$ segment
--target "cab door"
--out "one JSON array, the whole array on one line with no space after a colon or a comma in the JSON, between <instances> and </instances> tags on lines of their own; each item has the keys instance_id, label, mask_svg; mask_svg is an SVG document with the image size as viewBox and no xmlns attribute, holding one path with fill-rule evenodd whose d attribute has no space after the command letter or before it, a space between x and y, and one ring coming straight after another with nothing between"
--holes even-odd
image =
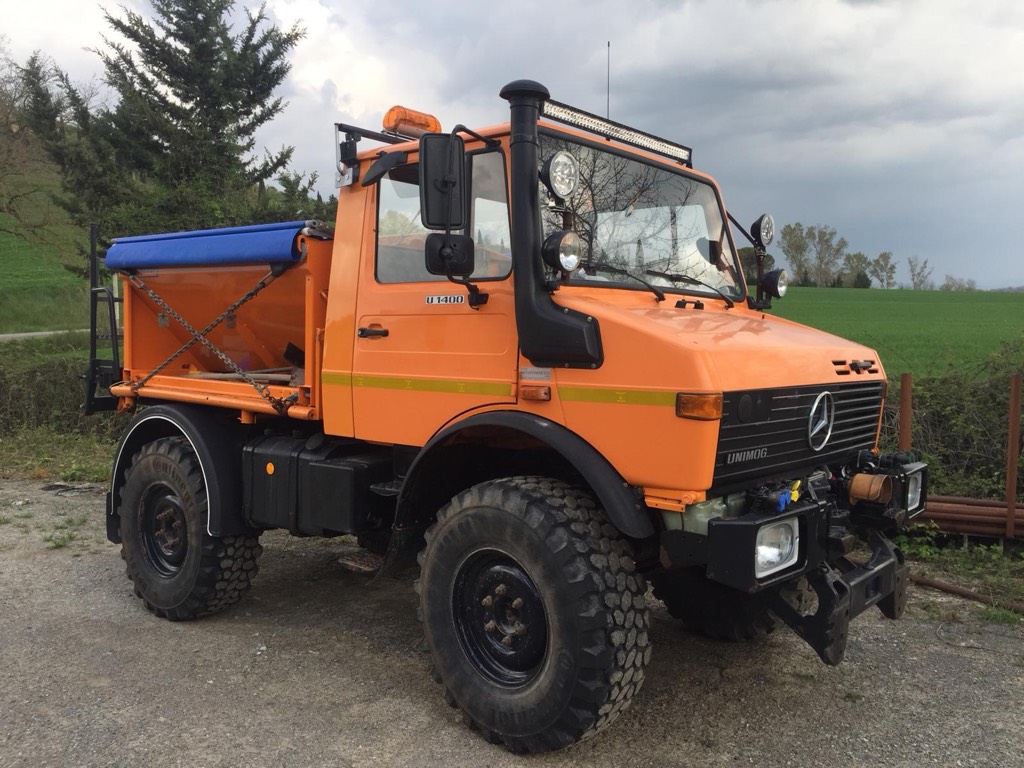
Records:
<instances>
[{"instance_id":1,"label":"cab door","mask_svg":"<svg viewBox=\"0 0 1024 768\"><path fill-rule=\"evenodd\" d=\"M439 429L461 414L490 405L515 403L518 353L511 274L510 238L504 153L499 149L472 153L467 156L471 226L467 233L474 237L475 271L470 279L487 297L486 303L476 308L469 306L467 288L426 272L424 247L428 231L420 224L418 170L415 162L394 168L376 184L375 249L372 269L360 269L352 382L355 437L367 440L421 446Z\"/></svg>"}]
</instances>

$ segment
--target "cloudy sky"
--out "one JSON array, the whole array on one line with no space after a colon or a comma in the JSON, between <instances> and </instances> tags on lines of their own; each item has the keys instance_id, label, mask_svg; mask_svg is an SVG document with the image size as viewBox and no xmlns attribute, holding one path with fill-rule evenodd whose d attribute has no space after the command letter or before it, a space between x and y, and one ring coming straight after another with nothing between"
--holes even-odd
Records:
<instances>
[{"instance_id":1,"label":"cloudy sky","mask_svg":"<svg viewBox=\"0 0 1024 768\"><path fill-rule=\"evenodd\" d=\"M516 0L512 3L378 0L266 0L268 11L281 27L297 23L308 31L294 56L292 73L282 93L290 106L260 137L265 146L294 145L294 169L319 172L326 193L333 179L333 122L342 121L377 128L386 109L397 103L435 113L446 126L491 124L507 119L506 103L496 95L505 82L525 77L543 82L557 99L604 115L610 41L610 117L694 147L695 166L717 177L730 210L743 222L769 210L779 223L829 224L869 258L889 249L899 265L898 281L908 282L907 257L927 258L937 284L947 275L974 279L980 287L1024 286L1024 252L1018 232L1024 216L1024 4L1015 0L622 0ZM2 31L16 60L40 48L80 82L101 77L95 54L86 50L103 44L102 6L81 0L37 0L6 10ZM121 4L149 14L145 0L127 0Z\"/></svg>"}]
</instances>

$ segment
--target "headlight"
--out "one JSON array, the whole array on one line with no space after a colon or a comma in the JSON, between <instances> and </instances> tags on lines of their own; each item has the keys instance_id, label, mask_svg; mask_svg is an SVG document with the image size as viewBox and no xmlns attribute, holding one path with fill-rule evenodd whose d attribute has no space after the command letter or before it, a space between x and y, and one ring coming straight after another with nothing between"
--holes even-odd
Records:
<instances>
[{"instance_id":1,"label":"headlight","mask_svg":"<svg viewBox=\"0 0 1024 768\"><path fill-rule=\"evenodd\" d=\"M773 218L768 214L763 214L754 223L751 227L751 236L761 248L767 248L773 240L775 227Z\"/></svg>"},{"instance_id":2,"label":"headlight","mask_svg":"<svg viewBox=\"0 0 1024 768\"><path fill-rule=\"evenodd\" d=\"M848 482L849 501L853 512L860 516L862 521L874 527L890 528L903 525L924 511L927 500L928 486L927 464L921 462L894 465L894 460L901 458L897 455L880 457L882 466L852 475Z\"/></svg>"},{"instance_id":3,"label":"headlight","mask_svg":"<svg viewBox=\"0 0 1024 768\"><path fill-rule=\"evenodd\" d=\"M788 288L788 275L784 269L777 269L764 274L761 280L760 286L765 293L774 298L780 298L784 297Z\"/></svg>"},{"instance_id":4,"label":"headlight","mask_svg":"<svg viewBox=\"0 0 1024 768\"><path fill-rule=\"evenodd\" d=\"M785 569L796 563L799 556L799 534L798 521L796 517L765 525L758 530L755 548L755 577L760 578Z\"/></svg>"},{"instance_id":5,"label":"headlight","mask_svg":"<svg viewBox=\"0 0 1024 768\"><path fill-rule=\"evenodd\" d=\"M570 272L575 271L581 265L582 243L580 239L575 233L567 231L557 231L547 237L542 248L542 255L546 263L554 269Z\"/></svg>"},{"instance_id":6,"label":"headlight","mask_svg":"<svg viewBox=\"0 0 1024 768\"><path fill-rule=\"evenodd\" d=\"M566 151L558 151L544 165L541 172L542 180L555 196L563 200L569 197L576 189L579 178L579 167L575 158Z\"/></svg>"},{"instance_id":7,"label":"headlight","mask_svg":"<svg viewBox=\"0 0 1024 768\"><path fill-rule=\"evenodd\" d=\"M902 487L902 499L908 520L923 512L927 496L927 465L921 462L902 465L902 476L897 476L897 480Z\"/></svg>"}]
</instances>

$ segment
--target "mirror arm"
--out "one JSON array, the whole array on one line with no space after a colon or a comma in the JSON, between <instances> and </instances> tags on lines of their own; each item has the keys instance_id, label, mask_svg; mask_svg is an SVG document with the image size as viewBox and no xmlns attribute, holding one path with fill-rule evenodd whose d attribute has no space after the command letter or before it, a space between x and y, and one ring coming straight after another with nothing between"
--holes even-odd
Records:
<instances>
[{"instance_id":1,"label":"mirror arm","mask_svg":"<svg viewBox=\"0 0 1024 768\"><path fill-rule=\"evenodd\" d=\"M460 285L466 288L468 293L468 304L473 310L478 310L480 306L488 303L489 294L481 291L478 286L468 280L455 278L452 274L448 274L447 277L450 282Z\"/></svg>"},{"instance_id":2,"label":"mirror arm","mask_svg":"<svg viewBox=\"0 0 1024 768\"><path fill-rule=\"evenodd\" d=\"M459 124L454 127L452 132L453 134L464 133L484 143L488 148L492 149L500 146L500 140L493 138L487 138L463 125Z\"/></svg>"}]
</instances>

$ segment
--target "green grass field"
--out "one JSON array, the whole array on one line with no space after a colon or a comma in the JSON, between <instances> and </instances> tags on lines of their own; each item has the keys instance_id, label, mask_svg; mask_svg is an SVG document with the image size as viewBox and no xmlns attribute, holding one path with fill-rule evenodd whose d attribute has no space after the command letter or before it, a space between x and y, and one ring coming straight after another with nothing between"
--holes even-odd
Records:
<instances>
[{"instance_id":1,"label":"green grass field","mask_svg":"<svg viewBox=\"0 0 1024 768\"><path fill-rule=\"evenodd\" d=\"M7 333L31 331L80 329L88 326L87 286L85 281L63 267L62 263L75 263L74 246L66 241L56 245L30 243L7 233L0 233L0 267L3 271L0 280L0 333Z\"/></svg>"},{"instance_id":2,"label":"green grass field","mask_svg":"<svg viewBox=\"0 0 1024 768\"><path fill-rule=\"evenodd\" d=\"M1024 337L1024 293L1011 293L805 288L793 287L784 299L775 301L772 313L870 346L878 352L890 378L908 371L916 376L938 375L955 368L974 366L1001 348L1005 342Z\"/></svg>"}]
</instances>

